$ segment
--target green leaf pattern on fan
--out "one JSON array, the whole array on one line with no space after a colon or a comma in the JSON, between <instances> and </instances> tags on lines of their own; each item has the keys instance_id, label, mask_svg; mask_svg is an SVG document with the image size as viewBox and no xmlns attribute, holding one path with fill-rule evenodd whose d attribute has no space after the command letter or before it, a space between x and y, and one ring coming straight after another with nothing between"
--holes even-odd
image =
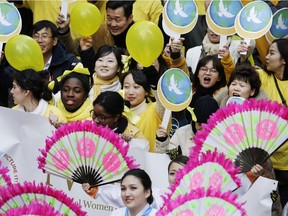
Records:
<instances>
[{"instance_id":1,"label":"green leaf pattern on fan","mask_svg":"<svg viewBox=\"0 0 288 216\"><path fill-rule=\"evenodd\" d=\"M6 204L2 206L0 211L5 212L12 208L20 207L24 204L28 205L32 203L44 204L48 204L56 208L61 206L61 209L59 208L61 215L75 215L74 212L72 212L70 208L63 203L52 197L48 195L31 193L23 193L25 194L18 195L11 198Z\"/></svg>"},{"instance_id":2,"label":"green leaf pattern on fan","mask_svg":"<svg viewBox=\"0 0 288 216\"><path fill-rule=\"evenodd\" d=\"M277 143L285 142L285 137L277 135L282 134L287 134L288 132L287 122L283 119L272 113L257 110L249 111L249 115L246 114L245 119L243 119L243 113L237 113L224 119L222 122L212 129L209 135L204 142L203 149L200 151L204 152L210 150L212 151L215 147L214 143L218 143L217 147L218 151L223 152L226 156L234 161L241 150L244 150L253 147L257 147L262 148L269 153L274 149ZM240 121L242 124L241 126Z\"/></svg>"},{"instance_id":3,"label":"green leaf pattern on fan","mask_svg":"<svg viewBox=\"0 0 288 216\"><path fill-rule=\"evenodd\" d=\"M128 169L126 161L121 157L118 156L119 153L117 149L115 149L114 145L108 141L104 138L97 135L93 133L84 131L77 132L71 133L66 136L61 137L58 141L58 145L53 145L49 153L48 152L47 161L51 162L45 165L47 172L49 172L49 167L54 166L55 168L52 173L63 177L67 179L73 180L72 171L78 169L82 166L93 168L98 167L97 173L103 177L101 181L115 179L120 179L123 173ZM84 168L80 171L84 172Z\"/></svg>"},{"instance_id":4,"label":"green leaf pattern on fan","mask_svg":"<svg viewBox=\"0 0 288 216\"><path fill-rule=\"evenodd\" d=\"M193 200L188 201L184 203L180 206L168 214L168 216L175 216L173 215L182 216L216 216L214 215L221 216L226 216L230 215L237 216L241 216L241 212L233 205L226 201L218 198L212 197L204 197L204 198ZM205 209L205 211L202 210Z\"/></svg>"},{"instance_id":5,"label":"green leaf pattern on fan","mask_svg":"<svg viewBox=\"0 0 288 216\"><path fill-rule=\"evenodd\" d=\"M196 189L200 187L205 187L203 188L208 189L210 187L216 190L219 190L224 192L229 190L233 190L238 187L237 186L236 184L229 174L219 163L213 162L208 162L203 164L196 167L185 175L180 181L180 185L176 188L174 193L172 194L171 199L175 199L178 195L183 195L187 194L187 187L191 190Z\"/></svg>"}]
</instances>

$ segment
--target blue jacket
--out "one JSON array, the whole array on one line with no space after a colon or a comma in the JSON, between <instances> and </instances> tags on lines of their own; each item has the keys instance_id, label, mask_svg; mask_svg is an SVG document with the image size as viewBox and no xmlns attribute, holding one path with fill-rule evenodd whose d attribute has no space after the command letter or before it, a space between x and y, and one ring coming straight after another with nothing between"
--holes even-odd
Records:
<instances>
[{"instance_id":1,"label":"blue jacket","mask_svg":"<svg viewBox=\"0 0 288 216\"><path fill-rule=\"evenodd\" d=\"M76 64L80 62L74 54L69 53L68 54L65 46L59 39L57 45L53 48L52 55L51 63L48 69L48 70L50 77L52 77L55 82L55 87L54 85L53 93L57 93L60 89L60 86L56 79L57 79L57 77L61 76L65 70L72 70L76 65Z\"/></svg>"}]
</instances>

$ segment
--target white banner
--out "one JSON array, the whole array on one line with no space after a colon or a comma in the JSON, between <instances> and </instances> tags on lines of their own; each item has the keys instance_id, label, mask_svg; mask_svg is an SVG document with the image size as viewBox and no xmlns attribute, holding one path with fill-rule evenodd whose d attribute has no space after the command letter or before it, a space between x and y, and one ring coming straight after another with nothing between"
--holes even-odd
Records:
<instances>
[{"instance_id":1,"label":"white banner","mask_svg":"<svg viewBox=\"0 0 288 216\"><path fill-rule=\"evenodd\" d=\"M76 183L70 182L55 176L44 174L38 167L37 157L40 155L39 149L43 149L45 146L45 140L47 136L51 136L54 129L49 123L48 119L38 115L22 112L0 107L0 137L1 141L0 148L0 154L3 165L8 167L10 171L9 173L13 183L28 181L45 182L57 189L63 190L70 197L80 204L89 215L95 215L108 216L116 208L108 203L104 204L100 197L96 199L93 199L86 194L82 189L81 185ZM139 157L136 161L141 164L142 169L143 168L147 167L147 171L151 178L154 186L160 186L165 187L168 185L167 170L167 166L170 160L168 156L149 153L143 153L144 149L140 149L134 153L130 151L130 155L136 155L140 153Z\"/></svg>"},{"instance_id":2,"label":"white banner","mask_svg":"<svg viewBox=\"0 0 288 216\"><path fill-rule=\"evenodd\" d=\"M238 199L241 202L246 202L244 206L244 207L246 211L247 215L260 216L267 215L271 215L272 201L271 196L270 194L277 189L278 181L260 176L259 176L257 180L253 183L251 187L248 191L246 191L248 192Z\"/></svg>"}]
</instances>

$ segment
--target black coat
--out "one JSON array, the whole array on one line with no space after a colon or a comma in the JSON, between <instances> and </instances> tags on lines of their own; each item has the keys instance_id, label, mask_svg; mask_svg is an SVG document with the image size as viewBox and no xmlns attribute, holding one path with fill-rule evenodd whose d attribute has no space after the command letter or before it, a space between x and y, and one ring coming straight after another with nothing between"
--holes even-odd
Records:
<instances>
[{"instance_id":1,"label":"black coat","mask_svg":"<svg viewBox=\"0 0 288 216\"><path fill-rule=\"evenodd\" d=\"M48 70L50 77L52 77L55 82L55 87L54 85L53 93L57 93L60 89L60 86L56 79L63 74L65 70L72 70L80 61L76 56L70 53L67 53L66 49L63 43L62 43L59 39L57 44L53 49L52 54L52 58L51 63L48 69Z\"/></svg>"}]
</instances>

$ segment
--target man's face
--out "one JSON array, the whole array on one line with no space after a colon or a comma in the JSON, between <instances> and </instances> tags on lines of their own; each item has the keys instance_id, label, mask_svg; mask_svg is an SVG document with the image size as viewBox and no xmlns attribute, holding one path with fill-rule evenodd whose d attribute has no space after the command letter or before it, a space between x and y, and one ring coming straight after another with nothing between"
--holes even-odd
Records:
<instances>
[{"instance_id":1,"label":"man's face","mask_svg":"<svg viewBox=\"0 0 288 216\"><path fill-rule=\"evenodd\" d=\"M122 7L120 7L114 10L110 8L107 8L106 12L107 14L107 26L109 30L112 35L116 36L120 34L126 30L133 20L133 15L130 15L128 19L125 17L124 8Z\"/></svg>"},{"instance_id":2,"label":"man's face","mask_svg":"<svg viewBox=\"0 0 288 216\"><path fill-rule=\"evenodd\" d=\"M52 51L54 46L57 44L58 38L53 38L52 36L51 29L49 28L44 28L36 32L34 32L32 36L34 40L38 43L41 49L43 56L48 55L52 55Z\"/></svg>"}]
</instances>

